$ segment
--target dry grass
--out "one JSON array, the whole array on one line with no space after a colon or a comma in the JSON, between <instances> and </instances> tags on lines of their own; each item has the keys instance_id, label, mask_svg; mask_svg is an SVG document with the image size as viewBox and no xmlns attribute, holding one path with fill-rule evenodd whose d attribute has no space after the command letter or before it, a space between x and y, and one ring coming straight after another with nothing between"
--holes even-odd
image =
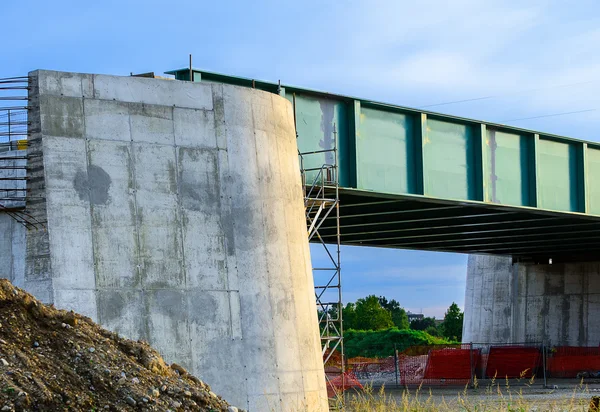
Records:
<instances>
[{"instance_id":1,"label":"dry grass","mask_svg":"<svg viewBox=\"0 0 600 412\"><path fill-rule=\"evenodd\" d=\"M523 386L527 387L533 384L533 379L523 382L520 388L511 388L508 381L499 382L494 379L487 387L476 390L465 388L462 392L448 399L434 395L431 389L427 390L421 388L411 391L406 389L400 396L387 394L383 387L378 391L374 391L372 387L366 387L363 391L336 397L334 409L351 412L431 412L454 411L477 412L497 411L506 412L552 411L587 412L590 408L590 401L592 396L583 381L568 393L548 393L548 396L542 396L538 399L532 399L523 393Z\"/></svg>"}]
</instances>

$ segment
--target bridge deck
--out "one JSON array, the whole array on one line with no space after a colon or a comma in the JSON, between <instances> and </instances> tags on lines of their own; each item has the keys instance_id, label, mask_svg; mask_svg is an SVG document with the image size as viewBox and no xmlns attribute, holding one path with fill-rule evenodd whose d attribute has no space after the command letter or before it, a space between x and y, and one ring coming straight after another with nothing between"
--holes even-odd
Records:
<instances>
[{"instance_id":1,"label":"bridge deck","mask_svg":"<svg viewBox=\"0 0 600 412\"><path fill-rule=\"evenodd\" d=\"M218 82L256 88L282 95L293 103L300 152L332 148L336 140L341 191L341 231L343 244L457 252L511 255L520 260L574 260L597 259L600 248L600 177L600 150L599 144L496 124L462 118L267 82L194 70L194 81ZM2 206L24 207L23 199L13 199L15 191L23 189L24 181L20 174L17 178L14 159L3 159L3 176L12 178L0 188L3 196L12 195ZM310 158L305 166L318 168L324 164L332 164L332 152L324 152ZM319 230L325 242L334 241L330 220ZM189 68L169 72L181 80L189 80Z\"/></svg>"}]
</instances>

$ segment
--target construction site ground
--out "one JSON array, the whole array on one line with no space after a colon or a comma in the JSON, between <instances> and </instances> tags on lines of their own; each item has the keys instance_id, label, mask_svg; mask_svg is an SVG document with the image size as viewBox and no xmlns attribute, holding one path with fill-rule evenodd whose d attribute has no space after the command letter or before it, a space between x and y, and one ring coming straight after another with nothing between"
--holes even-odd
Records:
<instances>
[{"instance_id":1,"label":"construction site ground","mask_svg":"<svg viewBox=\"0 0 600 412\"><path fill-rule=\"evenodd\" d=\"M0 279L0 411L101 411L223 411L234 412L238 410L210 390L209 386L176 364L167 365L158 353L145 342L127 340L98 326L89 318L42 304L29 294L13 286L8 280Z\"/></svg>"},{"instance_id":2,"label":"construction site ground","mask_svg":"<svg viewBox=\"0 0 600 412\"><path fill-rule=\"evenodd\" d=\"M587 411L592 397L600 397L600 383L596 381L588 383L575 379L558 379L547 381L546 387L541 383L520 383L499 381L493 382L487 381L481 382L477 389L461 387L448 387L394 388L383 388L383 397L380 387L366 388L367 392L371 391L373 398L381 401L384 397L388 403L419 405L416 410L428 410L426 405L431 405L431 410L456 411L481 410L494 411L498 410L507 411L558 411L569 410ZM346 393L347 400L359 393L351 390Z\"/></svg>"}]
</instances>

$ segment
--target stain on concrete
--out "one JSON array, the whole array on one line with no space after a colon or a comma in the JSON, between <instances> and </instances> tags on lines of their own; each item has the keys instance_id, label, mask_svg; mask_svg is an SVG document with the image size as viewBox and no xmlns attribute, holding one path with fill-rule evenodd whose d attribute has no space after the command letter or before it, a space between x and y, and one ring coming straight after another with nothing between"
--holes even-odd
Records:
<instances>
[{"instance_id":1,"label":"stain on concrete","mask_svg":"<svg viewBox=\"0 0 600 412\"><path fill-rule=\"evenodd\" d=\"M565 290L564 281L564 276L560 270L558 274L555 268L563 265L555 265L552 267L546 265L547 271L544 277L544 295L563 295Z\"/></svg>"},{"instance_id":2,"label":"stain on concrete","mask_svg":"<svg viewBox=\"0 0 600 412\"><path fill-rule=\"evenodd\" d=\"M127 297L126 295L116 292L109 292L103 291L98 294L102 295L102 299L98 299L97 305L103 321L106 322L110 322L121 317L123 314L128 300L132 297Z\"/></svg>"},{"instance_id":3,"label":"stain on concrete","mask_svg":"<svg viewBox=\"0 0 600 412\"><path fill-rule=\"evenodd\" d=\"M128 103L129 109L129 114L134 115L155 118L167 120L173 120L173 107L164 106L150 105L143 103L132 103Z\"/></svg>"},{"instance_id":4,"label":"stain on concrete","mask_svg":"<svg viewBox=\"0 0 600 412\"><path fill-rule=\"evenodd\" d=\"M40 96L41 116L41 126L43 134L49 136L72 137L84 137L83 107L83 103L81 99L75 98L51 96Z\"/></svg>"},{"instance_id":5,"label":"stain on concrete","mask_svg":"<svg viewBox=\"0 0 600 412\"><path fill-rule=\"evenodd\" d=\"M290 317L291 319L289 308L290 310L290 305L289 303L292 299L292 297L288 295L281 299L277 301L276 306L276 313L282 317L286 320L290 320Z\"/></svg>"},{"instance_id":6,"label":"stain on concrete","mask_svg":"<svg viewBox=\"0 0 600 412\"><path fill-rule=\"evenodd\" d=\"M222 149L226 149L227 145L227 140L225 122L223 91L222 86L218 85L213 85L213 96L214 118L215 134L216 136L217 148Z\"/></svg>"},{"instance_id":7,"label":"stain on concrete","mask_svg":"<svg viewBox=\"0 0 600 412\"><path fill-rule=\"evenodd\" d=\"M145 319L142 315L141 294L144 292L132 290L103 290L101 289L97 291L96 300L98 311L99 321L114 331L125 336L130 339L141 339L148 340L148 332Z\"/></svg>"},{"instance_id":8,"label":"stain on concrete","mask_svg":"<svg viewBox=\"0 0 600 412\"><path fill-rule=\"evenodd\" d=\"M91 165L88 168L87 173L82 170L78 171L74 179L73 185L80 199L84 201L89 200L90 203L94 205L104 205L109 203L109 189L112 182L109 174L99 166Z\"/></svg>"},{"instance_id":9,"label":"stain on concrete","mask_svg":"<svg viewBox=\"0 0 600 412\"><path fill-rule=\"evenodd\" d=\"M221 222L225 237L224 238L225 247L227 252L227 256L235 256L236 252L235 243L235 232L233 223L231 215L227 213L227 215L222 216Z\"/></svg>"},{"instance_id":10,"label":"stain on concrete","mask_svg":"<svg viewBox=\"0 0 600 412\"><path fill-rule=\"evenodd\" d=\"M559 336L561 342L570 342L569 329L569 325L571 321L570 317L570 313L571 305L570 298L567 294L562 296L561 308L562 318L561 317Z\"/></svg>"},{"instance_id":11,"label":"stain on concrete","mask_svg":"<svg viewBox=\"0 0 600 412\"><path fill-rule=\"evenodd\" d=\"M180 193L182 205L185 209L193 211L202 211L208 214L218 214L220 210L219 177L217 166L216 152L202 149L179 148L178 159L179 157L179 177ZM202 167L205 171L201 172L195 172L198 165L204 163Z\"/></svg>"},{"instance_id":12,"label":"stain on concrete","mask_svg":"<svg viewBox=\"0 0 600 412\"><path fill-rule=\"evenodd\" d=\"M171 160L168 160L167 164L167 168L169 183L169 189L171 193L177 193L177 183L175 162Z\"/></svg>"},{"instance_id":13,"label":"stain on concrete","mask_svg":"<svg viewBox=\"0 0 600 412\"><path fill-rule=\"evenodd\" d=\"M189 318L191 322L199 326L209 326L214 328L214 325L217 320L216 316L219 311L219 307L217 299L211 293L196 293L193 299L190 299L190 303Z\"/></svg>"},{"instance_id":14,"label":"stain on concrete","mask_svg":"<svg viewBox=\"0 0 600 412\"><path fill-rule=\"evenodd\" d=\"M257 206L250 204L233 207L232 211L235 221L235 244L237 248L243 251L251 250L256 248L257 242L262 242L264 238L262 231L258 230L258 225L262 225L262 217L255 208Z\"/></svg>"},{"instance_id":15,"label":"stain on concrete","mask_svg":"<svg viewBox=\"0 0 600 412\"><path fill-rule=\"evenodd\" d=\"M187 314L185 308L186 299L183 291L163 289L162 290L156 290L152 291L151 300L152 298L152 309L173 320L179 322L187 322Z\"/></svg>"}]
</instances>

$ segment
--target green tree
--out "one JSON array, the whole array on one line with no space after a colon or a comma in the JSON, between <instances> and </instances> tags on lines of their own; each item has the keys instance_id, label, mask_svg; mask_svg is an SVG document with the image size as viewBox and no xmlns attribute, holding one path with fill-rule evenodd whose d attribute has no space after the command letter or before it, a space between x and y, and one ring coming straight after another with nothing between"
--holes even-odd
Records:
<instances>
[{"instance_id":1,"label":"green tree","mask_svg":"<svg viewBox=\"0 0 600 412\"><path fill-rule=\"evenodd\" d=\"M460 310L457 304L453 302L446 312L444 318L442 326L442 335L448 339L452 340L461 341L462 337L463 320L464 314Z\"/></svg>"},{"instance_id":2,"label":"green tree","mask_svg":"<svg viewBox=\"0 0 600 412\"><path fill-rule=\"evenodd\" d=\"M356 326L356 309L354 303L351 302L346 304L346 306L342 309L343 317L343 324L345 330L353 329L357 329Z\"/></svg>"},{"instance_id":3,"label":"green tree","mask_svg":"<svg viewBox=\"0 0 600 412\"><path fill-rule=\"evenodd\" d=\"M439 337L440 335L440 333L437 327L435 326L430 326L425 329L425 332L430 335L435 337Z\"/></svg>"},{"instance_id":4,"label":"green tree","mask_svg":"<svg viewBox=\"0 0 600 412\"><path fill-rule=\"evenodd\" d=\"M410 325L410 329L417 330L426 330L431 327L436 328L437 330L436 325L435 318L429 317L425 317L421 319L416 319L411 322Z\"/></svg>"},{"instance_id":5,"label":"green tree","mask_svg":"<svg viewBox=\"0 0 600 412\"><path fill-rule=\"evenodd\" d=\"M390 312L393 324L400 330L405 329L409 329L409 324L408 317L406 312L395 299L388 301L386 297L380 296L378 299L381 306Z\"/></svg>"},{"instance_id":6,"label":"green tree","mask_svg":"<svg viewBox=\"0 0 600 412\"><path fill-rule=\"evenodd\" d=\"M371 295L364 298L359 299L354 303L348 303L343 311L345 329L366 330L378 330L390 328L394 326L390 312L381 306L378 299L375 295Z\"/></svg>"},{"instance_id":7,"label":"green tree","mask_svg":"<svg viewBox=\"0 0 600 412\"><path fill-rule=\"evenodd\" d=\"M376 331L350 330L344 333L344 346L347 357L350 358L358 356L375 357L385 357L393 355L395 347L401 352L413 346L422 345L428 345L445 344L450 343L444 338L434 337L422 331L408 330L399 330L395 328ZM427 354L427 351L414 353L420 355ZM423 348L415 348L418 350L423 350Z\"/></svg>"}]
</instances>

